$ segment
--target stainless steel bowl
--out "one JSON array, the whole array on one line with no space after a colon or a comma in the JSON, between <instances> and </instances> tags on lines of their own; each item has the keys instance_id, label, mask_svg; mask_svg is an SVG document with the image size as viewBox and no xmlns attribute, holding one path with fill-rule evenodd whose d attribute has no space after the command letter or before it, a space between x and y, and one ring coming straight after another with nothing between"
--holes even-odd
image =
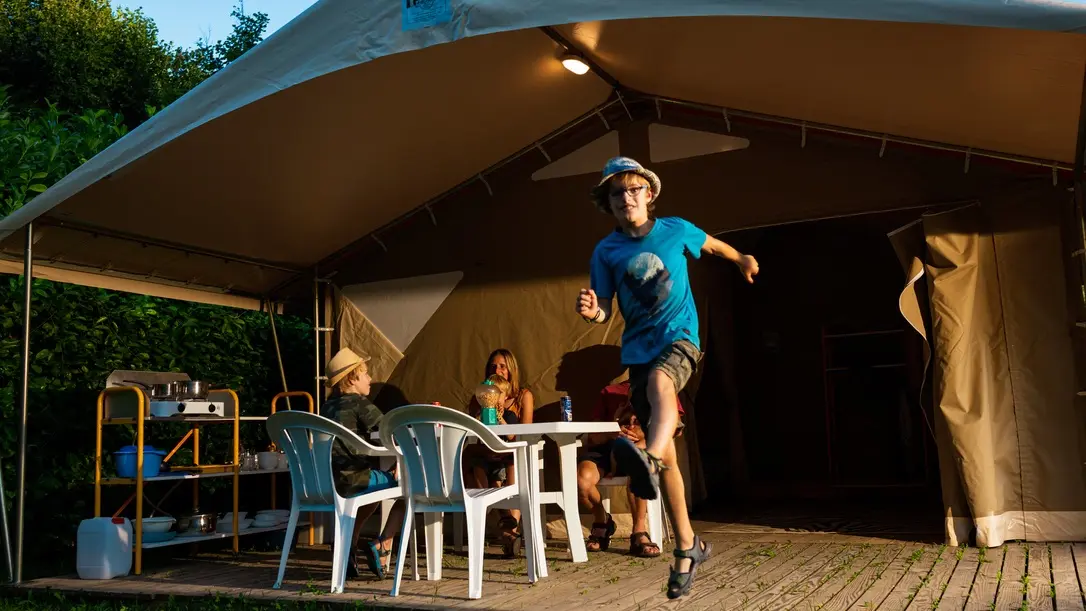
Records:
<instances>
[{"instance_id":1,"label":"stainless steel bowl","mask_svg":"<svg viewBox=\"0 0 1086 611\"><path fill-rule=\"evenodd\" d=\"M179 533L197 534L209 534L215 532L217 522L217 518L216 514L210 513L204 513L178 517L178 529Z\"/></svg>"}]
</instances>

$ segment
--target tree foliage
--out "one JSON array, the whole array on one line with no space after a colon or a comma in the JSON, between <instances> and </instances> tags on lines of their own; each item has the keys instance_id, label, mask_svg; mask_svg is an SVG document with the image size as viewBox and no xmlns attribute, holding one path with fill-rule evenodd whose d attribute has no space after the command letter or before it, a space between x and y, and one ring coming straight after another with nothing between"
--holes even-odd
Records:
<instances>
[{"instance_id":1,"label":"tree foliage","mask_svg":"<svg viewBox=\"0 0 1086 611\"><path fill-rule=\"evenodd\" d=\"M201 43L188 50L159 40L157 26L139 10L111 7L109 0L0 0L0 83L11 85L19 105L37 105L47 100L61 108L98 108L120 113L131 127L147 118L148 111L164 107L260 42L268 23L268 15L261 13L247 15L237 8L232 13L236 21L233 31L228 38L215 44Z\"/></svg>"},{"instance_id":2,"label":"tree foliage","mask_svg":"<svg viewBox=\"0 0 1086 611\"><path fill-rule=\"evenodd\" d=\"M282 388L267 314L36 280L33 286L27 466L27 516L48 515L48 528L34 528L27 520L26 577L73 568L75 533L80 521L92 516L96 398L112 370L183 371L195 378L228 385L240 393L243 414L266 415L271 396ZM132 127L259 43L268 22L266 15L234 11L235 29L225 40L184 49L159 41L156 25L138 11L111 8L108 0L0 0L0 216L8 215L125 134ZM15 423L17 384L20 378L24 285L22 277L0 277L0 413L6 423ZM311 388L313 366L311 325L303 319L284 317L276 321L290 388ZM9 506L15 495L17 427L0 427L0 460ZM201 434L201 460L225 461L230 444L227 426ZM109 426L103 441L106 474L112 472L110 452L132 441L130 432ZM148 428L148 443L172 448L177 431L162 425ZM115 486L104 490L103 511L110 515L132 490ZM267 441L262 425L243 427L243 441L258 447ZM211 493L200 502L215 503L215 489L229 484L227 479L207 480ZM188 503L184 494L175 494L170 502ZM172 460L185 461L185 450Z\"/></svg>"}]
</instances>

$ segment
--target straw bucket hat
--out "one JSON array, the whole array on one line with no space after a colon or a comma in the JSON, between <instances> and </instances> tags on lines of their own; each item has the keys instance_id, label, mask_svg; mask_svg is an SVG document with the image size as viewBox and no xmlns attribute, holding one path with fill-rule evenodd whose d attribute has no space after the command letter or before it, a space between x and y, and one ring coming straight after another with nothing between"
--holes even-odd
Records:
<instances>
[{"instance_id":1,"label":"straw bucket hat","mask_svg":"<svg viewBox=\"0 0 1086 611\"><path fill-rule=\"evenodd\" d=\"M327 364L326 369L328 379L326 383L328 387L333 387L357 368L371 359L367 356L361 356L357 354L349 348L345 348L337 352Z\"/></svg>"},{"instance_id":2,"label":"straw bucket hat","mask_svg":"<svg viewBox=\"0 0 1086 611\"><path fill-rule=\"evenodd\" d=\"M657 174L645 168L638 162L632 158L619 156L608 160L603 170L601 179L591 192L592 201L599 207L607 209L606 203L608 198L607 187L609 180L616 175L629 172L636 174L644 178L649 182L652 195L650 202L655 200L659 195L663 185Z\"/></svg>"}]
</instances>

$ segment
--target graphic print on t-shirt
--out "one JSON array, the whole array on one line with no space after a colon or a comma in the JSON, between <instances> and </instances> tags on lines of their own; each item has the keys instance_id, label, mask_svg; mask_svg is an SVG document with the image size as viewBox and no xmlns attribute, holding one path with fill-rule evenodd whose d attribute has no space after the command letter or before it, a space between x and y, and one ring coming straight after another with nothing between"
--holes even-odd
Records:
<instances>
[{"instance_id":1,"label":"graphic print on t-shirt","mask_svg":"<svg viewBox=\"0 0 1086 611\"><path fill-rule=\"evenodd\" d=\"M659 307L665 302L670 294L673 284L670 273L659 256L651 252L643 252L630 260L623 276L623 282L630 290L634 297L651 316L657 312Z\"/></svg>"}]
</instances>

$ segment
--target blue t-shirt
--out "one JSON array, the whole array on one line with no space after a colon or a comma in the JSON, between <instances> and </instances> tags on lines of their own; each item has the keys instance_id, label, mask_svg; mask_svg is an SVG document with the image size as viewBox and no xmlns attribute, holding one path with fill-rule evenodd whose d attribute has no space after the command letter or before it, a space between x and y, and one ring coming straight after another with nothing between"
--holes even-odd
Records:
<instances>
[{"instance_id":1,"label":"blue t-shirt","mask_svg":"<svg viewBox=\"0 0 1086 611\"><path fill-rule=\"evenodd\" d=\"M699 259L707 233L687 221L677 217L658 218L648 234L637 239L617 230L600 241L592 255L590 271L591 286L600 302L610 301L617 292L619 308L626 323L622 339L622 361L625 366L649 363L671 344L684 339L690 341L700 350L698 320L688 276L686 254Z\"/></svg>"}]
</instances>

